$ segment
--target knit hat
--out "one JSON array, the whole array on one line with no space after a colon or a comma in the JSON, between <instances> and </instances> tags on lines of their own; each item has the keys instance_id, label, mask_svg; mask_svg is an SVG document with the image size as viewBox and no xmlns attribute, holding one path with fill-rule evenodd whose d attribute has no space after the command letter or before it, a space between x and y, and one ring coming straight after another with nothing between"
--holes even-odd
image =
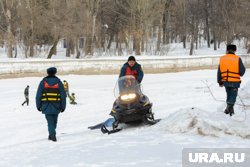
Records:
<instances>
[{"instance_id":1,"label":"knit hat","mask_svg":"<svg viewBox=\"0 0 250 167\"><path fill-rule=\"evenodd\" d=\"M135 57L134 56L130 56L128 59L128 61L136 61Z\"/></svg>"},{"instance_id":2,"label":"knit hat","mask_svg":"<svg viewBox=\"0 0 250 167\"><path fill-rule=\"evenodd\" d=\"M49 76L53 76L57 73L57 69L55 67L51 67L47 69L47 73Z\"/></svg>"},{"instance_id":3,"label":"knit hat","mask_svg":"<svg viewBox=\"0 0 250 167\"><path fill-rule=\"evenodd\" d=\"M237 49L236 45L230 44L228 44L227 47L227 51L236 51Z\"/></svg>"}]
</instances>

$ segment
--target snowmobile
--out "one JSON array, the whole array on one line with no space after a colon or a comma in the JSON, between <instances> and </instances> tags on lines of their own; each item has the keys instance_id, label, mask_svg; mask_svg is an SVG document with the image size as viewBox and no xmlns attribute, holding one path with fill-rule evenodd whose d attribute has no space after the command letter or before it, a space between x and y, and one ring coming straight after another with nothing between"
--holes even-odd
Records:
<instances>
[{"instance_id":1,"label":"snowmobile","mask_svg":"<svg viewBox=\"0 0 250 167\"><path fill-rule=\"evenodd\" d=\"M104 123L101 129L103 133L112 133L122 130L117 126L121 123L130 124L137 122L141 122L152 125L158 122L160 120L155 120L154 118L154 114L152 111L152 103L150 102L148 97L142 93L141 85L140 85L134 77L135 76L128 75L127 76L121 77L118 80L116 84L115 91L114 90L116 99L114 103L113 102L113 107L110 113L110 115L114 117L112 124L112 130L108 130Z\"/></svg>"}]
</instances>

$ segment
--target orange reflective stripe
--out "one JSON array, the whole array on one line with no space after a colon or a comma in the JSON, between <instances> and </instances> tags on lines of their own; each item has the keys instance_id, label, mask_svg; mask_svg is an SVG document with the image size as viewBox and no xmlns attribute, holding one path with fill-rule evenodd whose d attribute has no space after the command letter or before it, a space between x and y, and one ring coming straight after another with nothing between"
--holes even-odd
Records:
<instances>
[{"instance_id":1,"label":"orange reflective stripe","mask_svg":"<svg viewBox=\"0 0 250 167\"><path fill-rule=\"evenodd\" d=\"M240 82L239 65L239 56L232 54L226 54L220 58L220 69L221 73L222 81L231 82Z\"/></svg>"}]
</instances>

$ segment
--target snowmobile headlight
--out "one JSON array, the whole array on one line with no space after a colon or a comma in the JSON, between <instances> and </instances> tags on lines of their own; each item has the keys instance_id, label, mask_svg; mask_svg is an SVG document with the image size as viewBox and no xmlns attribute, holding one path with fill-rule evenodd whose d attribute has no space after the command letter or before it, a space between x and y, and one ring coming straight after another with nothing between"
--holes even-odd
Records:
<instances>
[{"instance_id":1,"label":"snowmobile headlight","mask_svg":"<svg viewBox=\"0 0 250 167\"><path fill-rule=\"evenodd\" d=\"M121 100L128 101L133 99L137 96L136 95L135 93L131 93L129 94L125 94L121 96Z\"/></svg>"},{"instance_id":2,"label":"snowmobile headlight","mask_svg":"<svg viewBox=\"0 0 250 167\"><path fill-rule=\"evenodd\" d=\"M128 95L129 99L133 99L137 96L136 95L135 93L131 93L129 94Z\"/></svg>"}]
</instances>

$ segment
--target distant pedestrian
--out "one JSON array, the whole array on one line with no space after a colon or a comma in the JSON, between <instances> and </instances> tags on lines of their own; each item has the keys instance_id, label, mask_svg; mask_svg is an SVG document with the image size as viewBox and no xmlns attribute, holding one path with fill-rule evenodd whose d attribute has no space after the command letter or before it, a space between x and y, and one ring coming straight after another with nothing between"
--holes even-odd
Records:
<instances>
[{"instance_id":1,"label":"distant pedestrian","mask_svg":"<svg viewBox=\"0 0 250 167\"><path fill-rule=\"evenodd\" d=\"M58 116L60 112L64 112L64 111L66 107L66 96L64 88L62 83L59 78L55 76L57 70L55 67L47 68L47 72L48 76L42 79L42 80L39 85L36 96L36 106L39 111L42 111L43 115L44 114L47 121L49 134L48 140L57 141L56 135L56 131Z\"/></svg>"},{"instance_id":2,"label":"distant pedestrian","mask_svg":"<svg viewBox=\"0 0 250 167\"><path fill-rule=\"evenodd\" d=\"M65 91L67 96L69 97L70 96L69 91L69 85L67 81L65 80L63 80L63 84L64 88Z\"/></svg>"},{"instance_id":3,"label":"distant pedestrian","mask_svg":"<svg viewBox=\"0 0 250 167\"><path fill-rule=\"evenodd\" d=\"M25 100L22 104L22 107L26 102L28 107L29 103L29 85L27 85L24 91Z\"/></svg>"},{"instance_id":4,"label":"distant pedestrian","mask_svg":"<svg viewBox=\"0 0 250 167\"><path fill-rule=\"evenodd\" d=\"M227 45L227 50L226 55L222 56L220 59L220 63L218 68L217 77L217 83L218 81L220 87L224 86L227 94L227 98L226 100L227 106L224 112L225 114L229 114L231 117L234 113L234 108L233 108L236 101L238 90L240 86L241 82L241 76L243 76L245 72L245 68L240 57L235 54L236 50L237 50L236 45L230 45Z\"/></svg>"}]
</instances>

